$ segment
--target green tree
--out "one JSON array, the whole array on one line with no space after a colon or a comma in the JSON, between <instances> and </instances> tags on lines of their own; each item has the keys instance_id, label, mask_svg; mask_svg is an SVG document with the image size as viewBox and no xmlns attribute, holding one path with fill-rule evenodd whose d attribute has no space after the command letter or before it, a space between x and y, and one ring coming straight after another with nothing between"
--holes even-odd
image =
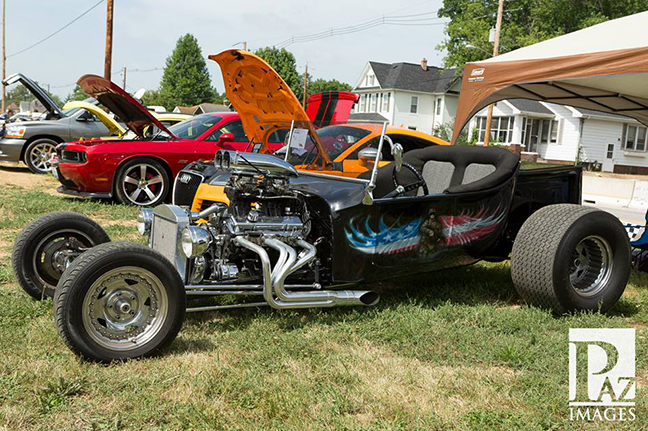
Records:
<instances>
[{"instance_id":1,"label":"green tree","mask_svg":"<svg viewBox=\"0 0 648 431\"><path fill-rule=\"evenodd\" d=\"M274 47L265 47L257 50L255 54L265 60L279 75L288 85L299 100L301 100L303 93L303 82L301 77L297 70L295 56L284 48L279 49Z\"/></svg>"},{"instance_id":2,"label":"green tree","mask_svg":"<svg viewBox=\"0 0 648 431\"><path fill-rule=\"evenodd\" d=\"M350 91L354 88L350 85L339 81L334 79L327 80L320 78L308 83L307 89L307 95L309 98L312 94L330 91Z\"/></svg>"},{"instance_id":3,"label":"green tree","mask_svg":"<svg viewBox=\"0 0 648 431\"><path fill-rule=\"evenodd\" d=\"M500 54L612 19L648 10L648 0L514 0L506 3L500 40ZM466 62L482 60L489 57L492 50L492 44L488 42L489 30L495 26L498 0L445 0L437 15L451 19L445 30L446 38L437 48L448 51L444 61L446 67L455 67L462 68ZM473 45L480 49L468 48L467 45Z\"/></svg>"},{"instance_id":4,"label":"green tree","mask_svg":"<svg viewBox=\"0 0 648 431\"><path fill-rule=\"evenodd\" d=\"M88 96L82 88L78 85L76 85L73 90L73 92L68 95L65 100L65 102L74 101L80 101L84 100L89 97Z\"/></svg>"},{"instance_id":5,"label":"green tree","mask_svg":"<svg viewBox=\"0 0 648 431\"><path fill-rule=\"evenodd\" d=\"M6 104L9 105L12 103L19 105L21 101L29 102L35 99L34 95L24 86L22 84L18 84L13 88L7 92L6 100ZM60 97L55 94L48 92L46 88L44 88L45 93L49 94L50 98L57 104L60 106L62 105L62 101ZM37 86L39 84L36 82Z\"/></svg>"},{"instance_id":6,"label":"green tree","mask_svg":"<svg viewBox=\"0 0 648 431\"><path fill-rule=\"evenodd\" d=\"M210 102L214 99L215 91L212 87L210 74L196 38L190 34L186 34L178 39L175 49L167 59L159 90L159 101L168 109L172 109L177 105L190 106L205 102Z\"/></svg>"}]
</instances>

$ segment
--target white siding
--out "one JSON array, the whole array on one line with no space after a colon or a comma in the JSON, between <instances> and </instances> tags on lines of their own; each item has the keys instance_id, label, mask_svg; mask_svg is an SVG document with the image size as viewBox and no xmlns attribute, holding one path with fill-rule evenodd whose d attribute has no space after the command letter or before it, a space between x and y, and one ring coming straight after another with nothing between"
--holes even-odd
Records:
<instances>
[{"instance_id":1,"label":"white siding","mask_svg":"<svg viewBox=\"0 0 648 431\"><path fill-rule=\"evenodd\" d=\"M563 106L546 103L545 106L555 113L555 121L559 122L558 138L557 143L539 144L538 149L538 153L541 158L549 160L569 161L571 162L575 161L578 150L578 144L580 137L580 118L576 118L571 110Z\"/></svg>"},{"instance_id":2,"label":"white siding","mask_svg":"<svg viewBox=\"0 0 648 431\"><path fill-rule=\"evenodd\" d=\"M440 124L446 124L454 122L455 117L458 104L458 96L450 94L446 94L443 98L444 98L444 104L443 117L444 118L440 119Z\"/></svg>"},{"instance_id":3,"label":"white siding","mask_svg":"<svg viewBox=\"0 0 648 431\"><path fill-rule=\"evenodd\" d=\"M427 133L431 133L433 129L434 117L434 101L436 97L432 94L418 93L402 91L394 92L394 118L392 124L396 126L409 127L416 127L416 130ZM412 95L418 97L418 112L414 114L410 112Z\"/></svg>"},{"instance_id":4,"label":"white siding","mask_svg":"<svg viewBox=\"0 0 648 431\"><path fill-rule=\"evenodd\" d=\"M620 142L623 124L604 120L586 119L584 120L581 150L581 160L588 162L597 162L602 163L606 156L606 149L609 144L615 144L615 149L614 160L616 164L627 164L618 162L622 156L622 151L620 151Z\"/></svg>"}]
</instances>

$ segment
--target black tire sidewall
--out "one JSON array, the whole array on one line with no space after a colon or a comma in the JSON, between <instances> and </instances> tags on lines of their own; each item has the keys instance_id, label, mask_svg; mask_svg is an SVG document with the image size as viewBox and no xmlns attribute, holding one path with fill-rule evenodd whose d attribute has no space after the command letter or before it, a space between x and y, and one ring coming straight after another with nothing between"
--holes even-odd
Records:
<instances>
[{"instance_id":1,"label":"black tire sidewall","mask_svg":"<svg viewBox=\"0 0 648 431\"><path fill-rule=\"evenodd\" d=\"M553 281L556 297L565 310L577 309L606 312L616 303L623 293L629 276L631 258L629 244L626 232L616 217L602 211L594 211L586 214L579 218L570 226L560 242L554 261ZM611 275L605 287L594 295L587 297L578 294L571 285L569 278L569 266L574 250L579 243L588 236L598 236L606 240L609 244L611 249L613 266Z\"/></svg>"},{"instance_id":2,"label":"black tire sidewall","mask_svg":"<svg viewBox=\"0 0 648 431\"><path fill-rule=\"evenodd\" d=\"M31 164L30 154L34 147L39 144L44 143L51 143L55 149L59 142L49 138L39 138L32 141L27 147L24 154L24 162L28 167L32 173L39 174L47 174L47 171L43 171L39 170Z\"/></svg>"},{"instance_id":3,"label":"black tire sidewall","mask_svg":"<svg viewBox=\"0 0 648 431\"><path fill-rule=\"evenodd\" d=\"M12 253L12 265L17 279L22 288L35 299L50 298L54 297L54 289L41 283L33 267L33 261L37 246L43 239L57 231L73 230L81 232L88 236L94 246L111 241L109 237L103 229L91 219L76 213L54 212L36 220L25 230L19 235Z\"/></svg>"},{"instance_id":4,"label":"black tire sidewall","mask_svg":"<svg viewBox=\"0 0 648 431\"><path fill-rule=\"evenodd\" d=\"M68 289L68 293L64 306L65 320L70 339L83 355L89 358L103 362L128 359L134 357L145 357L151 355L175 338L183 322L186 308L186 297L184 291L184 286L176 270L166 261L139 251L122 251L117 255L113 254L104 256L81 271ZM167 294L168 306L168 313L165 321L157 334L146 343L138 348L127 352L112 351L96 343L87 332L82 319L83 307L83 302L90 287L98 277L106 272L121 266L138 266L148 270L161 280Z\"/></svg>"},{"instance_id":5,"label":"black tire sidewall","mask_svg":"<svg viewBox=\"0 0 648 431\"><path fill-rule=\"evenodd\" d=\"M140 158L131 159L124 163L118 168L114 186L114 195L119 202L123 204L141 206L141 207L158 205L165 201L169 195L171 186L171 179L166 169L159 161L149 158L138 157ZM155 201L148 203L144 205L133 203L123 190L123 183L127 170L133 166L142 164L148 164L153 166L160 171L164 182L164 191L160 197Z\"/></svg>"}]
</instances>

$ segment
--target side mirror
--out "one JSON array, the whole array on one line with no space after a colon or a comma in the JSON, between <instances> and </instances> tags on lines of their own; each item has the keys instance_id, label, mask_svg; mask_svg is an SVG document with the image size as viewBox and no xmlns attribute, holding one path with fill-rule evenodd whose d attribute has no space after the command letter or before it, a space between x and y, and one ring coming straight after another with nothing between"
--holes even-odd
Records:
<instances>
[{"instance_id":1,"label":"side mirror","mask_svg":"<svg viewBox=\"0 0 648 431\"><path fill-rule=\"evenodd\" d=\"M85 111L79 115L76 120L77 121L88 121L92 119L92 115L90 112L86 111Z\"/></svg>"},{"instance_id":2,"label":"side mirror","mask_svg":"<svg viewBox=\"0 0 648 431\"><path fill-rule=\"evenodd\" d=\"M231 133L225 133L221 134L218 140L218 143L234 142L235 138L233 134Z\"/></svg>"},{"instance_id":3,"label":"side mirror","mask_svg":"<svg viewBox=\"0 0 648 431\"><path fill-rule=\"evenodd\" d=\"M401 171L403 163L403 148L401 144L397 143L394 143L391 149L391 154L392 154L394 158L396 171L399 172Z\"/></svg>"},{"instance_id":4,"label":"side mirror","mask_svg":"<svg viewBox=\"0 0 648 431\"><path fill-rule=\"evenodd\" d=\"M371 147L361 150L358 154L358 159L362 162L366 164L371 164L375 163L376 160L378 155L378 150L375 148Z\"/></svg>"}]
</instances>

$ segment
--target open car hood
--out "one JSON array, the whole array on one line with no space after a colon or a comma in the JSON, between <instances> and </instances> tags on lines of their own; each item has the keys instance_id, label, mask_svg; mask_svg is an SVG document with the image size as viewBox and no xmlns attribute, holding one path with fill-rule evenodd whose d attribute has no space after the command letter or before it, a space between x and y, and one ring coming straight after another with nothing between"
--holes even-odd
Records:
<instances>
[{"instance_id":1,"label":"open car hood","mask_svg":"<svg viewBox=\"0 0 648 431\"><path fill-rule=\"evenodd\" d=\"M61 109L45 91L33 81L20 73L15 73L6 78L2 81L3 85L8 86L16 83L20 83L31 92L36 99L51 113L61 118L63 117Z\"/></svg>"},{"instance_id":2,"label":"open car hood","mask_svg":"<svg viewBox=\"0 0 648 431\"><path fill-rule=\"evenodd\" d=\"M102 109L96 105L81 101L72 101L66 103L63 108L64 110L76 108L87 110L96 116L108 129L111 135L117 135L121 136L125 134L125 129L112 117Z\"/></svg>"},{"instance_id":3,"label":"open car hood","mask_svg":"<svg viewBox=\"0 0 648 431\"><path fill-rule=\"evenodd\" d=\"M261 58L249 52L234 49L224 51L215 55L210 55L209 59L217 62L221 69L227 97L240 116L245 131L251 142L262 143L261 152L268 152L267 141L272 133L281 129L290 129L292 120L296 122L296 127L307 128L316 144L325 164L330 166L331 160L323 147L309 117L306 113L290 88L278 74Z\"/></svg>"},{"instance_id":4,"label":"open car hood","mask_svg":"<svg viewBox=\"0 0 648 431\"><path fill-rule=\"evenodd\" d=\"M144 131L147 126L154 125L166 133L172 138L177 139L170 131L143 106L125 91L121 88L109 80L101 76L88 74L81 77L77 83L87 94L95 98L112 112L120 119L141 139L144 135Z\"/></svg>"}]
</instances>

